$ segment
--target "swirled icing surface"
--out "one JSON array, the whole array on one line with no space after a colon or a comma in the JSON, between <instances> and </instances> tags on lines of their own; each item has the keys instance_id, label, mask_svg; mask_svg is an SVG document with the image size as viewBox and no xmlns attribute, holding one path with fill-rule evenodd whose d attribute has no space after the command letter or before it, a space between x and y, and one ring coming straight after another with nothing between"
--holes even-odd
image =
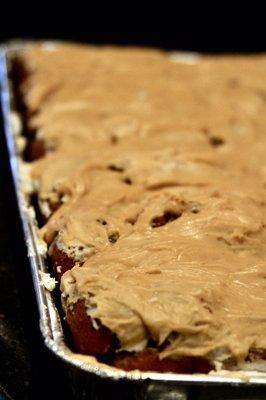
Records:
<instances>
[{"instance_id":1,"label":"swirled icing surface","mask_svg":"<svg viewBox=\"0 0 266 400\"><path fill-rule=\"evenodd\" d=\"M156 50L66 45L59 45L51 52L36 45L21 54L30 74L23 86L24 98L30 114L30 125L45 142L47 151L43 158L32 163L32 176L41 202L62 204L51 216L40 233L49 244L57 237L64 249L86 248L85 263L63 274L61 288L70 303L84 296L93 307L90 312L117 335L124 350L143 349L151 338L160 345L160 356L173 358L183 355L199 355L217 359L232 356L239 361L244 359L251 349L266 349L266 143L266 56L204 56L189 62Z\"/></svg>"}]
</instances>

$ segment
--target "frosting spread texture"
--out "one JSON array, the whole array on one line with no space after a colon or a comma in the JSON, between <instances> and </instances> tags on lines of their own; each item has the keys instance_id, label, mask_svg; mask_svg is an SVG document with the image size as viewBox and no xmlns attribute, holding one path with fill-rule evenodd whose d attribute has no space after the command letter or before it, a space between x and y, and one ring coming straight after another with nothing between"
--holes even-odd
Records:
<instances>
[{"instance_id":1,"label":"frosting spread texture","mask_svg":"<svg viewBox=\"0 0 266 400\"><path fill-rule=\"evenodd\" d=\"M39 232L49 246L55 243L77 261L77 265L62 276L61 287L68 305L84 297L90 316L98 319L116 334L123 350L137 351L146 347L151 339L159 346L161 358L185 355L203 356L216 360L231 358L240 361L245 359L250 351L266 349L266 124L266 56L205 56L186 60L160 51L146 49L59 45L52 52L36 45L21 53L21 57L28 71L28 78L21 87L29 114L29 125L45 143L46 155L31 164L31 173L43 213L49 218Z\"/></svg>"}]
</instances>

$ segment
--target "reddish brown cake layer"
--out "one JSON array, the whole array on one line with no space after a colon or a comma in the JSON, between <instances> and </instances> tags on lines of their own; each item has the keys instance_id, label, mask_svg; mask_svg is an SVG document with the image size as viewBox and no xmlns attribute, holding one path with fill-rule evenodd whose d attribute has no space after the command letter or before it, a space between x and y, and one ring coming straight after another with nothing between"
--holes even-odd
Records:
<instances>
[{"instance_id":1,"label":"reddish brown cake layer","mask_svg":"<svg viewBox=\"0 0 266 400\"><path fill-rule=\"evenodd\" d=\"M79 300L71 306L73 307L67 309L66 315L66 319L72 335L75 350L80 353L83 354L98 356L102 355L109 351L114 350L116 341L110 330L103 326L97 320L96 322L98 329L96 330L93 326L92 320L87 313L86 307L83 300Z\"/></svg>"},{"instance_id":2,"label":"reddish brown cake layer","mask_svg":"<svg viewBox=\"0 0 266 400\"><path fill-rule=\"evenodd\" d=\"M27 144L24 151L24 156L27 161L34 161L43 157L45 154L46 153L45 144L44 140L40 139L32 138L34 139L28 139Z\"/></svg>"},{"instance_id":3,"label":"reddish brown cake layer","mask_svg":"<svg viewBox=\"0 0 266 400\"><path fill-rule=\"evenodd\" d=\"M97 330L93 325L92 319L87 313L86 307L83 300L79 300L68 309L66 315L67 322L70 329L74 344L75 351L84 354L96 356L102 356L108 352L114 352L118 347L118 341L114 334L109 329L105 327L96 319ZM209 361L200 357L181 357L177 359L169 359L171 358L160 359L158 350L151 348L140 352L134 353L123 352L115 354L111 357L111 364L116 367L126 370L132 370L137 369L143 371L148 371L186 373L207 373L213 368Z\"/></svg>"},{"instance_id":4,"label":"reddish brown cake layer","mask_svg":"<svg viewBox=\"0 0 266 400\"><path fill-rule=\"evenodd\" d=\"M61 278L64 273L72 268L73 268L76 263L76 261L65 253L63 250L59 249L56 243L56 242L51 246L50 251L50 255L52 262L52 266L57 279L59 282Z\"/></svg>"},{"instance_id":5,"label":"reddish brown cake layer","mask_svg":"<svg viewBox=\"0 0 266 400\"><path fill-rule=\"evenodd\" d=\"M182 373L206 373L210 372L213 368L209 361L200 357L181 357L178 359L173 359L167 358L163 359L159 359L158 355L158 351L154 349L149 349L133 354L129 353L118 353L114 358L112 364L116 367L128 371L137 369L144 371L169 372Z\"/></svg>"},{"instance_id":6,"label":"reddish brown cake layer","mask_svg":"<svg viewBox=\"0 0 266 400\"><path fill-rule=\"evenodd\" d=\"M23 154L24 160L31 162L36 160L44 156L46 152L45 144L45 140L36 138L36 131L29 128L30 124L30 117L32 113L30 113L24 101L23 90L23 86L27 84L29 74L25 67L24 63L18 58L15 58L12 63L11 78L12 76L14 94L15 108L19 112L21 121L23 126L23 134L27 139L25 148Z\"/></svg>"}]
</instances>

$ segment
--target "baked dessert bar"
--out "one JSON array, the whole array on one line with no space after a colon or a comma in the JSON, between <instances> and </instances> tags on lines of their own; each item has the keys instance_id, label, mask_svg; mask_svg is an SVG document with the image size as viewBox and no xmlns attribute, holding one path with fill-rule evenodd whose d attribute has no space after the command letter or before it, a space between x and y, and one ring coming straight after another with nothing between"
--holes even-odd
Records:
<instances>
[{"instance_id":1,"label":"baked dessert bar","mask_svg":"<svg viewBox=\"0 0 266 400\"><path fill-rule=\"evenodd\" d=\"M22 116L25 140L24 156L30 169L33 196L41 218L40 235L47 245L47 252L62 291L62 300L75 351L89 354L125 370L133 369L181 372L207 372L216 368L240 368L265 357L266 341L266 234L265 230L266 204L266 112L266 59L265 55L245 56L195 56L188 58L151 49L101 47L61 44L46 46L36 44L20 52L13 61L13 78L17 95L17 108Z\"/></svg>"}]
</instances>

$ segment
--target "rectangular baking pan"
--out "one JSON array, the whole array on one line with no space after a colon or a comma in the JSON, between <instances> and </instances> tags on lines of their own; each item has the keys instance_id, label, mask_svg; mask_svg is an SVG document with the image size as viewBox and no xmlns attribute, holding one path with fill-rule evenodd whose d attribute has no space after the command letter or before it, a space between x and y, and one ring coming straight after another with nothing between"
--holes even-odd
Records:
<instances>
[{"instance_id":1,"label":"rectangular baking pan","mask_svg":"<svg viewBox=\"0 0 266 400\"><path fill-rule=\"evenodd\" d=\"M17 139L20 134L16 111L12 109L12 86L9 81L8 66L13 55L20 50L31 45L30 43L21 41L3 45L0 49L0 95L4 124L4 129L13 179L28 255L40 318L40 328L46 346L65 363L68 368L73 387L74 398L81 399L100 399L104 398L113 399L181 399L238 399L266 399L266 373L250 371L227 371L213 372L207 375L199 374L184 374L145 372L136 371L126 372L98 362L92 357L79 355L72 352L66 342L56 302L50 292L44 287L40 272L48 272L45 263L45 249L39 239L35 212L24 189L26 184L25 171L25 164L22 159L17 144ZM194 55L189 53L175 53L175 57L186 57L190 62ZM42 42L46 47L50 42Z\"/></svg>"}]
</instances>

